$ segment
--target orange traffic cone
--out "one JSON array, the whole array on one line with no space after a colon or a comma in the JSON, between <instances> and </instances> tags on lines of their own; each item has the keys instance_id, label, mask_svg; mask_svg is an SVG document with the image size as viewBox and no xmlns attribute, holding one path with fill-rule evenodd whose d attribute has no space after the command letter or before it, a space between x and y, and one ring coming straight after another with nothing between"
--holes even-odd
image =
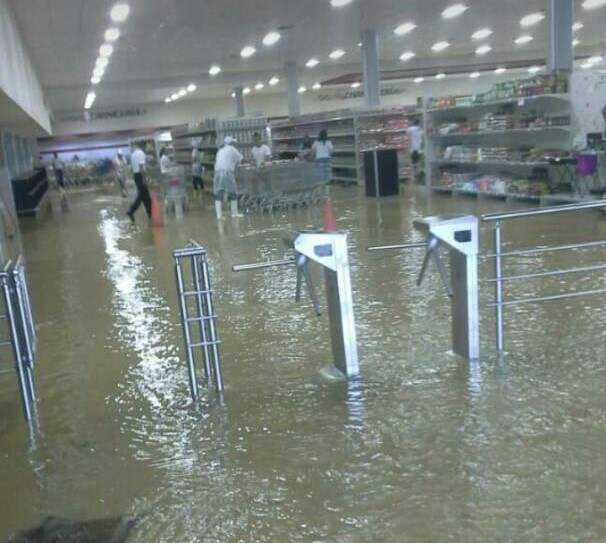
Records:
<instances>
[{"instance_id":1,"label":"orange traffic cone","mask_svg":"<svg viewBox=\"0 0 606 543\"><path fill-rule=\"evenodd\" d=\"M336 222L335 218L331 199L327 198L325 203L324 212L324 232L335 232L337 229Z\"/></svg>"},{"instance_id":2,"label":"orange traffic cone","mask_svg":"<svg viewBox=\"0 0 606 543\"><path fill-rule=\"evenodd\" d=\"M161 213L160 208L157 197L154 191L150 193L152 206L151 207L151 223L152 227L162 227L163 225Z\"/></svg>"}]
</instances>

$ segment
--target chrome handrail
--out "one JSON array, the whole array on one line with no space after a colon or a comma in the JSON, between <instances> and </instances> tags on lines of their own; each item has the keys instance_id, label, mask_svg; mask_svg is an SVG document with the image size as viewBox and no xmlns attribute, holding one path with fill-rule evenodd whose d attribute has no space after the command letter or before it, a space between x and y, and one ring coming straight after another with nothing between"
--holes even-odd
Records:
<instances>
[{"instance_id":1,"label":"chrome handrail","mask_svg":"<svg viewBox=\"0 0 606 543\"><path fill-rule=\"evenodd\" d=\"M577 203L530 210L522 210L505 213L486 214L481 216L481 220L485 222L508 220L519 218L554 214L568 212L580 211L592 209L606 208L606 200L600 200L600 201Z\"/></svg>"}]
</instances>

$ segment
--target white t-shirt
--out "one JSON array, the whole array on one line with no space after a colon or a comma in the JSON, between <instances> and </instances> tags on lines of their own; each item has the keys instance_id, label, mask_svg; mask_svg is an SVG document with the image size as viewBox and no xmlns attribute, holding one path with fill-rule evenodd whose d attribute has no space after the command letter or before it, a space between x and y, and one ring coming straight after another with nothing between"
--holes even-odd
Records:
<instances>
[{"instance_id":1,"label":"white t-shirt","mask_svg":"<svg viewBox=\"0 0 606 543\"><path fill-rule=\"evenodd\" d=\"M254 159L257 166L260 166L271 159L271 151L269 147L265 144L261 144L260 146L254 146L251 151Z\"/></svg>"},{"instance_id":2,"label":"white t-shirt","mask_svg":"<svg viewBox=\"0 0 606 543\"><path fill-rule=\"evenodd\" d=\"M160 166L162 174L163 173L167 173L170 168L171 168L172 164L171 160L169 156L165 154L166 155L163 155L160 161Z\"/></svg>"},{"instance_id":3,"label":"white t-shirt","mask_svg":"<svg viewBox=\"0 0 606 543\"><path fill-rule=\"evenodd\" d=\"M331 141L327 140L326 142L322 142L318 140L313 143L312 149L315 153L315 159L322 159L331 158L332 153L333 149L333 145Z\"/></svg>"},{"instance_id":4,"label":"white t-shirt","mask_svg":"<svg viewBox=\"0 0 606 543\"><path fill-rule=\"evenodd\" d=\"M217 153L215 163L215 171L227 171L234 172L237 166L242 162L243 158L242 154L237 149L231 145L224 145Z\"/></svg>"},{"instance_id":5,"label":"white t-shirt","mask_svg":"<svg viewBox=\"0 0 606 543\"><path fill-rule=\"evenodd\" d=\"M203 154L195 147L192 152L192 175L197 177L202 175L202 166Z\"/></svg>"},{"instance_id":6,"label":"white t-shirt","mask_svg":"<svg viewBox=\"0 0 606 543\"><path fill-rule=\"evenodd\" d=\"M130 159L131 165L131 169L133 174L140 173L145 170L146 160L146 156L144 152L140 149L136 149L131 155Z\"/></svg>"},{"instance_id":7,"label":"white t-shirt","mask_svg":"<svg viewBox=\"0 0 606 543\"><path fill-rule=\"evenodd\" d=\"M64 170L64 162L59 158L55 158L54 160L53 158L52 165L54 170Z\"/></svg>"},{"instance_id":8,"label":"white t-shirt","mask_svg":"<svg viewBox=\"0 0 606 543\"><path fill-rule=\"evenodd\" d=\"M420 152L423 146L423 131L419 126L413 125L407 129L407 133L409 140L409 148L411 152L415 151Z\"/></svg>"}]
</instances>

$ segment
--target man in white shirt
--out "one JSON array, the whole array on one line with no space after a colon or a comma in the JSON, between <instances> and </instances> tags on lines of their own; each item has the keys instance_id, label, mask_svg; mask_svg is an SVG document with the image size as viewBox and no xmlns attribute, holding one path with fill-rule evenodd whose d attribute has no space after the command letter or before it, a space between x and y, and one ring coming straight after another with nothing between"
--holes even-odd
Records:
<instances>
[{"instance_id":1,"label":"man in white shirt","mask_svg":"<svg viewBox=\"0 0 606 543\"><path fill-rule=\"evenodd\" d=\"M237 141L233 138L229 136L224 139L224 146L217 153L215 161L215 169L214 184L216 215L218 220L223 220L223 214L222 205L226 192L231 205L231 211L232 217L241 217L238 211L237 198L237 192L235 178L235 169L243 161L243 156L233 145Z\"/></svg>"},{"instance_id":2,"label":"man in white shirt","mask_svg":"<svg viewBox=\"0 0 606 543\"><path fill-rule=\"evenodd\" d=\"M409 140L409 148L413 172L413 179L417 182L420 172L420 167L421 155L423 148L423 131L420 125L420 121L416 118L413 124L407 129L407 133Z\"/></svg>"},{"instance_id":3,"label":"man in white shirt","mask_svg":"<svg viewBox=\"0 0 606 543\"><path fill-rule=\"evenodd\" d=\"M65 186L65 179L64 172L65 166L63 161L59 157L57 152L55 152L54 157L52 161L52 165L55 175L59 191L63 193Z\"/></svg>"},{"instance_id":4,"label":"man in white shirt","mask_svg":"<svg viewBox=\"0 0 606 543\"><path fill-rule=\"evenodd\" d=\"M195 144L192 151L192 174L194 193L196 194L200 191L204 191L203 176L203 164L202 166L203 158L203 154Z\"/></svg>"},{"instance_id":5,"label":"man in white shirt","mask_svg":"<svg viewBox=\"0 0 606 543\"><path fill-rule=\"evenodd\" d=\"M255 165L258 167L262 166L271 160L271 151L268 145L264 144L262 141L261 135L258 133L254 133L254 142L255 144L251 151L254 161Z\"/></svg>"},{"instance_id":6,"label":"man in white shirt","mask_svg":"<svg viewBox=\"0 0 606 543\"><path fill-rule=\"evenodd\" d=\"M134 214L139 208L143 204L148 215L151 219L151 197L144 177L146 165L146 156L144 151L145 145L144 143L140 143L137 149L132 153L130 158L131 164L131 168L137 189L137 197L131 206L127 214L131 221L135 222Z\"/></svg>"}]
</instances>

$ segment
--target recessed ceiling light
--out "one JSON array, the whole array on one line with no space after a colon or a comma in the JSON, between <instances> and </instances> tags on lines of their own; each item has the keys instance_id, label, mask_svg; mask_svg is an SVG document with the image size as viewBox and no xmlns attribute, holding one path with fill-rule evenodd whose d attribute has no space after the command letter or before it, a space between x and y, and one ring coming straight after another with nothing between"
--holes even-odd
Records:
<instances>
[{"instance_id":1,"label":"recessed ceiling light","mask_svg":"<svg viewBox=\"0 0 606 543\"><path fill-rule=\"evenodd\" d=\"M120 31L116 28L110 28L105 32L104 37L107 42L113 42L119 39L120 35Z\"/></svg>"},{"instance_id":2,"label":"recessed ceiling light","mask_svg":"<svg viewBox=\"0 0 606 543\"><path fill-rule=\"evenodd\" d=\"M316 67L319 63L319 60L315 58L313 58L309 60L305 64L307 68L312 68Z\"/></svg>"},{"instance_id":3,"label":"recessed ceiling light","mask_svg":"<svg viewBox=\"0 0 606 543\"><path fill-rule=\"evenodd\" d=\"M221 67L217 65L213 65L209 70L209 74L212 76L214 76L218 75L221 71Z\"/></svg>"},{"instance_id":4,"label":"recessed ceiling light","mask_svg":"<svg viewBox=\"0 0 606 543\"><path fill-rule=\"evenodd\" d=\"M347 5L351 3L354 0L331 0L331 6L336 7L342 7Z\"/></svg>"},{"instance_id":5,"label":"recessed ceiling light","mask_svg":"<svg viewBox=\"0 0 606 543\"><path fill-rule=\"evenodd\" d=\"M436 43L432 46L432 50L435 52L439 52L444 50L450 47L451 44L447 41L441 41Z\"/></svg>"},{"instance_id":6,"label":"recessed ceiling light","mask_svg":"<svg viewBox=\"0 0 606 543\"><path fill-rule=\"evenodd\" d=\"M94 101L96 98L96 94L93 92L89 92L86 97L86 102L94 102Z\"/></svg>"},{"instance_id":7,"label":"recessed ceiling light","mask_svg":"<svg viewBox=\"0 0 606 543\"><path fill-rule=\"evenodd\" d=\"M280 80L278 77L274 76L269 81L269 85L273 86L277 85L280 81Z\"/></svg>"},{"instance_id":8,"label":"recessed ceiling light","mask_svg":"<svg viewBox=\"0 0 606 543\"><path fill-rule=\"evenodd\" d=\"M105 69L107 66L109 62L109 60L105 57L101 57L96 60L96 67L101 69Z\"/></svg>"},{"instance_id":9,"label":"recessed ceiling light","mask_svg":"<svg viewBox=\"0 0 606 543\"><path fill-rule=\"evenodd\" d=\"M446 76L446 74L444 73L439 73L434 77L439 80L445 78Z\"/></svg>"},{"instance_id":10,"label":"recessed ceiling light","mask_svg":"<svg viewBox=\"0 0 606 543\"><path fill-rule=\"evenodd\" d=\"M249 87L245 87L242 92L243 92L243 95L247 95L251 93L251 88Z\"/></svg>"},{"instance_id":11,"label":"recessed ceiling light","mask_svg":"<svg viewBox=\"0 0 606 543\"><path fill-rule=\"evenodd\" d=\"M581 63L581 68L584 69L589 69L593 67L594 65L592 63L586 62L582 64Z\"/></svg>"},{"instance_id":12,"label":"recessed ceiling light","mask_svg":"<svg viewBox=\"0 0 606 543\"><path fill-rule=\"evenodd\" d=\"M110 12L110 16L113 21L120 23L125 21L128 17L130 12L130 8L128 4L124 3L119 3L114 5Z\"/></svg>"},{"instance_id":13,"label":"recessed ceiling light","mask_svg":"<svg viewBox=\"0 0 606 543\"><path fill-rule=\"evenodd\" d=\"M332 51L329 56L332 60L337 60L341 58L345 55L345 51L341 49L337 49L337 50Z\"/></svg>"},{"instance_id":14,"label":"recessed ceiling light","mask_svg":"<svg viewBox=\"0 0 606 543\"><path fill-rule=\"evenodd\" d=\"M171 103L172 101L173 100L169 97L168 97L166 98L165 99L165 103Z\"/></svg>"},{"instance_id":15,"label":"recessed ceiling light","mask_svg":"<svg viewBox=\"0 0 606 543\"><path fill-rule=\"evenodd\" d=\"M411 32L416 28L416 24L412 22L409 22L411 21L400 24L394 31L394 33L399 36L402 36L407 34Z\"/></svg>"},{"instance_id":16,"label":"recessed ceiling light","mask_svg":"<svg viewBox=\"0 0 606 543\"><path fill-rule=\"evenodd\" d=\"M361 84L360 82L354 82L351 86L351 88L357 89L358 88L362 85Z\"/></svg>"},{"instance_id":17,"label":"recessed ceiling light","mask_svg":"<svg viewBox=\"0 0 606 543\"><path fill-rule=\"evenodd\" d=\"M240 54L242 58L249 58L255 54L257 49L253 46L246 46L241 50Z\"/></svg>"},{"instance_id":18,"label":"recessed ceiling light","mask_svg":"<svg viewBox=\"0 0 606 543\"><path fill-rule=\"evenodd\" d=\"M475 52L476 54L477 55L481 55L479 56L485 55L491 51L492 49L493 48L489 45L485 44L477 48Z\"/></svg>"},{"instance_id":19,"label":"recessed ceiling light","mask_svg":"<svg viewBox=\"0 0 606 543\"><path fill-rule=\"evenodd\" d=\"M575 47L579 45L580 44L580 40L576 38L572 40L572 44L574 48Z\"/></svg>"},{"instance_id":20,"label":"recessed ceiling light","mask_svg":"<svg viewBox=\"0 0 606 543\"><path fill-rule=\"evenodd\" d=\"M263 43L264 45L269 46L273 45L278 42L281 38L281 34L278 32L272 31L274 32L269 32L263 39Z\"/></svg>"},{"instance_id":21,"label":"recessed ceiling light","mask_svg":"<svg viewBox=\"0 0 606 543\"><path fill-rule=\"evenodd\" d=\"M584 25L582 22L578 21L572 25L572 30L575 31L581 30L584 26Z\"/></svg>"},{"instance_id":22,"label":"recessed ceiling light","mask_svg":"<svg viewBox=\"0 0 606 543\"><path fill-rule=\"evenodd\" d=\"M109 57L111 56L113 52L113 48L110 44L105 44L100 47L99 51L99 55L102 57Z\"/></svg>"},{"instance_id":23,"label":"recessed ceiling light","mask_svg":"<svg viewBox=\"0 0 606 543\"><path fill-rule=\"evenodd\" d=\"M492 35L493 33L492 29L487 28L483 28L478 30L472 34L472 39L476 41L478 41L486 38Z\"/></svg>"},{"instance_id":24,"label":"recessed ceiling light","mask_svg":"<svg viewBox=\"0 0 606 543\"><path fill-rule=\"evenodd\" d=\"M423 82L424 81L424 77L418 77L414 79L414 83L418 84Z\"/></svg>"},{"instance_id":25,"label":"recessed ceiling light","mask_svg":"<svg viewBox=\"0 0 606 543\"><path fill-rule=\"evenodd\" d=\"M101 82L101 78L96 76L93 76L91 79L91 83L94 85L96 85L100 83Z\"/></svg>"},{"instance_id":26,"label":"recessed ceiling light","mask_svg":"<svg viewBox=\"0 0 606 543\"><path fill-rule=\"evenodd\" d=\"M316 82L312 87L313 90L317 90L321 89L322 85L320 84L322 83Z\"/></svg>"},{"instance_id":27,"label":"recessed ceiling light","mask_svg":"<svg viewBox=\"0 0 606 543\"><path fill-rule=\"evenodd\" d=\"M358 47L362 47L363 45L363 43L362 42L358 42Z\"/></svg>"},{"instance_id":28,"label":"recessed ceiling light","mask_svg":"<svg viewBox=\"0 0 606 543\"><path fill-rule=\"evenodd\" d=\"M494 70L495 75L496 74L502 74L508 71L507 70L505 67L500 67Z\"/></svg>"},{"instance_id":29,"label":"recessed ceiling light","mask_svg":"<svg viewBox=\"0 0 606 543\"><path fill-rule=\"evenodd\" d=\"M236 93L234 92L232 92L231 97L234 98L236 97Z\"/></svg>"},{"instance_id":30,"label":"recessed ceiling light","mask_svg":"<svg viewBox=\"0 0 606 543\"><path fill-rule=\"evenodd\" d=\"M187 94L187 90L184 88L183 88L178 91L178 96L181 97L185 96Z\"/></svg>"},{"instance_id":31,"label":"recessed ceiling light","mask_svg":"<svg viewBox=\"0 0 606 543\"><path fill-rule=\"evenodd\" d=\"M523 17L520 21L521 27L529 27L533 26L537 24L545 19L545 14L541 12L536 12Z\"/></svg>"},{"instance_id":32,"label":"recessed ceiling light","mask_svg":"<svg viewBox=\"0 0 606 543\"><path fill-rule=\"evenodd\" d=\"M411 51L406 51L408 52L404 52L400 57L400 60L405 62L410 60L415 57L415 53Z\"/></svg>"},{"instance_id":33,"label":"recessed ceiling light","mask_svg":"<svg viewBox=\"0 0 606 543\"><path fill-rule=\"evenodd\" d=\"M481 76L481 73L477 71L476 71L469 74L469 77L473 79L478 78Z\"/></svg>"},{"instance_id":34,"label":"recessed ceiling light","mask_svg":"<svg viewBox=\"0 0 606 543\"><path fill-rule=\"evenodd\" d=\"M451 5L442 12L442 17L446 19L450 19L455 18L463 14L468 8L466 5L459 3Z\"/></svg>"},{"instance_id":35,"label":"recessed ceiling light","mask_svg":"<svg viewBox=\"0 0 606 543\"><path fill-rule=\"evenodd\" d=\"M603 57L599 55L597 55L589 58L588 58L586 62L593 64L598 64L602 62L603 61Z\"/></svg>"},{"instance_id":36,"label":"recessed ceiling light","mask_svg":"<svg viewBox=\"0 0 606 543\"><path fill-rule=\"evenodd\" d=\"M606 0L585 0L582 4L582 8L589 10L600 8L604 6L606 6Z\"/></svg>"},{"instance_id":37,"label":"recessed ceiling light","mask_svg":"<svg viewBox=\"0 0 606 543\"><path fill-rule=\"evenodd\" d=\"M174 101L178 100L179 98L179 94L177 93L175 93L171 95L171 99Z\"/></svg>"},{"instance_id":38,"label":"recessed ceiling light","mask_svg":"<svg viewBox=\"0 0 606 543\"><path fill-rule=\"evenodd\" d=\"M541 67L537 66L532 66L528 69L528 73L533 74L537 73L541 71Z\"/></svg>"},{"instance_id":39,"label":"recessed ceiling light","mask_svg":"<svg viewBox=\"0 0 606 543\"><path fill-rule=\"evenodd\" d=\"M105 70L105 69L100 67L96 67L93 72L93 76L96 77L100 78L103 77Z\"/></svg>"},{"instance_id":40,"label":"recessed ceiling light","mask_svg":"<svg viewBox=\"0 0 606 543\"><path fill-rule=\"evenodd\" d=\"M256 90L261 90L265 87L264 83L260 82L256 84L255 87Z\"/></svg>"},{"instance_id":41,"label":"recessed ceiling light","mask_svg":"<svg viewBox=\"0 0 606 543\"><path fill-rule=\"evenodd\" d=\"M530 35L523 35L514 40L515 45L522 45L530 43L534 38Z\"/></svg>"},{"instance_id":42,"label":"recessed ceiling light","mask_svg":"<svg viewBox=\"0 0 606 543\"><path fill-rule=\"evenodd\" d=\"M304 86L300 86L302 87L299 87L298 92L301 94L305 93L307 90L308 89Z\"/></svg>"},{"instance_id":43,"label":"recessed ceiling light","mask_svg":"<svg viewBox=\"0 0 606 543\"><path fill-rule=\"evenodd\" d=\"M197 88L197 86L196 85L192 83L191 85L190 83L186 89L188 93L194 92Z\"/></svg>"}]
</instances>

